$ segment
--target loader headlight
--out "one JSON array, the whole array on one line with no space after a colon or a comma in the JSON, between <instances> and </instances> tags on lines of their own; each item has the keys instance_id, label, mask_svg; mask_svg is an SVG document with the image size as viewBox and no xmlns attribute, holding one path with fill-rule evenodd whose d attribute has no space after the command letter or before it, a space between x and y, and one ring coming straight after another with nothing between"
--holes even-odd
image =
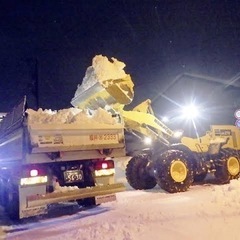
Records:
<instances>
[{"instance_id":1,"label":"loader headlight","mask_svg":"<svg viewBox=\"0 0 240 240\"><path fill-rule=\"evenodd\" d=\"M167 116L164 116L163 118L162 116L162 120L164 123L168 123L169 122L169 118Z\"/></svg>"},{"instance_id":2,"label":"loader headlight","mask_svg":"<svg viewBox=\"0 0 240 240\"><path fill-rule=\"evenodd\" d=\"M183 131L182 130L178 130L174 132L173 135L174 138L181 138L183 134Z\"/></svg>"},{"instance_id":3,"label":"loader headlight","mask_svg":"<svg viewBox=\"0 0 240 240\"><path fill-rule=\"evenodd\" d=\"M151 145L152 141L153 140L149 137L145 137L144 139L144 143L147 145Z\"/></svg>"}]
</instances>

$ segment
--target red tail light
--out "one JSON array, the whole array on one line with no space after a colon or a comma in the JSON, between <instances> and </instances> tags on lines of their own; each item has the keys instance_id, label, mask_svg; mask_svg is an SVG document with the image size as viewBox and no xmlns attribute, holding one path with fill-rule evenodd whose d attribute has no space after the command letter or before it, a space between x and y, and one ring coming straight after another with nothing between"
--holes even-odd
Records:
<instances>
[{"instance_id":1,"label":"red tail light","mask_svg":"<svg viewBox=\"0 0 240 240\"><path fill-rule=\"evenodd\" d=\"M47 175L46 170L46 169L38 167L39 166L26 166L21 169L22 173L22 177L34 177L41 176L45 175L43 176Z\"/></svg>"},{"instance_id":2,"label":"red tail light","mask_svg":"<svg viewBox=\"0 0 240 240\"><path fill-rule=\"evenodd\" d=\"M27 168L23 169L22 175L20 180L20 184L21 186L36 185L42 184L46 185L47 181L48 183L48 178L46 174L40 169L33 168L29 167L25 167Z\"/></svg>"},{"instance_id":3,"label":"red tail light","mask_svg":"<svg viewBox=\"0 0 240 240\"><path fill-rule=\"evenodd\" d=\"M38 176L38 170L36 169L31 169L30 171L30 175L31 177L35 177Z\"/></svg>"},{"instance_id":4,"label":"red tail light","mask_svg":"<svg viewBox=\"0 0 240 240\"><path fill-rule=\"evenodd\" d=\"M95 171L96 170L109 169L115 168L114 167L114 161L112 160L106 160L104 161L97 161L94 166Z\"/></svg>"}]
</instances>

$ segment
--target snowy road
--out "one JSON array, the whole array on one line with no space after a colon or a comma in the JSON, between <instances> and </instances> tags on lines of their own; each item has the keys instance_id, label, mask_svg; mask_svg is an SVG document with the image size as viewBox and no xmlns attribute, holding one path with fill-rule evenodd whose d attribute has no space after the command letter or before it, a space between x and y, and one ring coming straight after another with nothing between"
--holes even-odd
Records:
<instances>
[{"instance_id":1,"label":"snowy road","mask_svg":"<svg viewBox=\"0 0 240 240\"><path fill-rule=\"evenodd\" d=\"M79 212L71 206L66 207L64 215L56 216L52 216L45 219L36 219L17 226L5 227L7 231L6 239L55 239L62 240L71 239L88 240L92 239L105 240L130 240L161 239L171 240L172 239L184 240L189 239L240 239L239 231L240 209L240 182L236 180L230 184L222 186L205 185L203 186L193 186L188 192L175 194L169 194L162 191L158 188L148 191L137 191L129 190L125 192L116 194L119 201L105 204L86 212Z\"/></svg>"},{"instance_id":2,"label":"snowy road","mask_svg":"<svg viewBox=\"0 0 240 240\"><path fill-rule=\"evenodd\" d=\"M84 212L79 210L76 204L67 204L60 206L56 205L51 211L48 217L42 218L29 219L20 225L12 224L2 217L0 220L6 239L13 240L21 239L28 240L38 239L77 240L145 240L149 239L174 240L196 240L200 239L223 240L227 239L236 240L240 239L239 227L240 217L240 180L233 180L230 184L224 185L218 185L208 184L192 186L187 192L182 193L170 194L163 191L158 187L147 191L136 191L128 188L127 191L117 194L117 201L104 204L98 207Z\"/></svg>"}]
</instances>

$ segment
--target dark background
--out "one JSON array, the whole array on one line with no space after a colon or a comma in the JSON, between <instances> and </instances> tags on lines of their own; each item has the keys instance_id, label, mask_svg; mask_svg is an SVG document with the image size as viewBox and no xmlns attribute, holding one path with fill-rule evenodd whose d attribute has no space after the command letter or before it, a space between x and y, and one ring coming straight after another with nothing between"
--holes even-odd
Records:
<instances>
[{"instance_id":1,"label":"dark background","mask_svg":"<svg viewBox=\"0 0 240 240\"><path fill-rule=\"evenodd\" d=\"M227 1L219 0L214 1L144 0L80 0L76 1L66 0L32 0L18 1L0 1L0 112L9 111L22 96L28 95L29 107L35 108L39 107L54 109L59 109L68 107L77 87L82 81L86 70L95 55L100 54L109 57L114 57L126 64L125 71L131 75L135 85L135 96L133 106L148 98L153 99L153 107L158 117L165 115L171 116L172 120L169 124L176 128L183 127L183 122L178 119L178 111L181 106L193 101L202 107L202 118L197 119L196 123L199 128L203 129L210 124L235 124L234 111L240 107L240 82L239 78L240 68L240 5L238 0Z\"/></svg>"}]
</instances>

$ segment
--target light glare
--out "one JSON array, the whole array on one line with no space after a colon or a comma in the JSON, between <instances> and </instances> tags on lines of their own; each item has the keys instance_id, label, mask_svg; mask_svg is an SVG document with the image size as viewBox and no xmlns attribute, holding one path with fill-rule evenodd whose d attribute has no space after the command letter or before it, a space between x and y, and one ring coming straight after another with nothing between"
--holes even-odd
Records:
<instances>
[{"instance_id":1,"label":"light glare","mask_svg":"<svg viewBox=\"0 0 240 240\"><path fill-rule=\"evenodd\" d=\"M40 176L36 177L22 178L21 177L20 184L22 186L28 185L32 185L46 183L48 180L47 176Z\"/></svg>"},{"instance_id":2,"label":"light glare","mask_svg":"<svg viewBox=\"0 0 240 240\"><path fill-rule=\"evenodd\" d=\"M114 175L115 173L115 169L103 169L99 170L95 170L95 175L96 177L105 176Z\"/></svg>"},{"instance_id":3,"label":"light glare","mask_svg":"<svg viewBox=\"0 0 240 240\"><path fill-rule=\"evenodd\" d=\"M146 145L150 145L152 143L152 139L150 137L146 137L144 138L144 142Z\"/></svg>"},{"instance_id":4,"label":"light glare","mask_svg":"<svg viewBox=\"0 0 240 240\"><path fill-rule=\"evenodd\" d=\"M102 163L102 169L107 169L108 168L108 164L106 163Z\"/></svg>"},{"instance_id":5,"label":"light glare","mask_svg":"<svg viewBox=\"0 0 240 240\"><path fill-rule=\"evenodd\" d=\"M33 177L39 176L38 175L38 170L36 169L32 169L30 172L30 176Z\"/></svg>"},{"instance_id":6,"label":"light glare","mask_svg":"<svg viewBox=\"0 0 240 240\"><path fill-rule=\"evenodd\" d=\"M194 105L191 105L183 107L182 112L183 117L189 119L193 119L199 116L199 112L197 107Z\"/></svg>"},{"instance_id":7,"label":"light glare","mask_svg":"<svg viewBox=\"0 0 240 240\"><path fill-rule=\"evenodd\" d=\"M173 135L174 138L178 138L182 137L183 133L183 131L178 130L180 131L175 131Z\"/></svg>"},{"instance_id":8,"label":"light glare","mask_svg":"<svg viewBox=\"0 0 240 240\"><path fill-rule=\"evenodd\" d=\"M169 118L165 116L162 118L162 121L166 123L169 122Z\"/></svg>"}]
</instances>

